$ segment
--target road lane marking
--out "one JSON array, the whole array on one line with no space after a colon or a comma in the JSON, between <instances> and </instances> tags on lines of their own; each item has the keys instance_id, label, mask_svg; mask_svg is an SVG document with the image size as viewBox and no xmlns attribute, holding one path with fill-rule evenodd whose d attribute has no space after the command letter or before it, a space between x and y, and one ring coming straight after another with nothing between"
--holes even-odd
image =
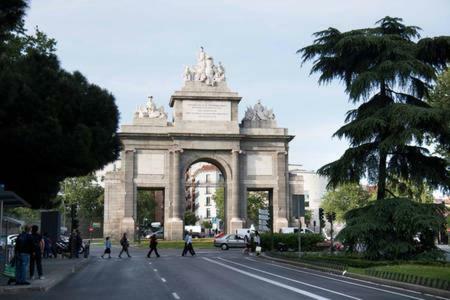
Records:
<instances>
[{"instance_id":1,"label":"road lane marking","mask_svg":"<svg viewBox=\"0 0 450 300\"><path fill-rule=\"evenodd\" d=\"M172 294L175 299L180 299L180 297L176 294L178 293L173 292Z\"/></svg>"},{"instance_id":2,"label":"road lane marking","mask_svg":"<svg viewBox=\"0 0 450 300\"><path fill-rule=\"evenodd\" d=\"M165 278L161 278L162 282L164 282L165 284L166 280Z\"/></svg>"},{"instance_id":3,"label":"road lane marking","mask_svg":"<svg viewBox=\"0 0 450 300\"><path fill-rule=\"evenodd\" d=\"M275 281L264 277L247 272L231 266L213 260L205 257L202 258L207 261L216 264L234 271L248 276L257 279L271 284L277 286L287 289L296 293L304 295L317 300L329 300L329 298L323 297L319 295L303 290Z\"/></svg>"},{"instance_id":4,"label":"road lane marking","mask_svg":"<svg viewBox=\"0 0 450 300\"><path fill-rule=\"evenodd\" d=\"M221 260L230 263L253 270L266 274L283 279L294 282L314 288L345 297L356 300L363 300L360 298L354 297L349 295L325 288L319 287L315 285L306 283L302 281L297 280L283 276L273 273L262 270L256 268L250 267L246 265L237 263L226 259L220 258L219 259Z\"/></svg>"},{"instance_id":5,"label":"road lane marking","mask_svg":"<svg viewBox=\"0 0 450 300\"><path fill-rule=\"evenodd\" d=\"M157 272L157 269L153 269L153 271Z\"/></svg>"},{"instance_id":6,"label":"road lane marking","mask_svg":"<svg viewBox=\"0 0 450 300\"><path fill-rule=\"evenodd\" d=\"M149 266L150 265L153 263L149 262Z\"/></svg>"},{"instance_id":7,"label":"road lane marking","mask_svg":"<svg viewBox=\"0 0 450 300\"><path fill-rule=\"evenodd\" d=\"M311 276L314 276L328 279L348 284L362 287L380 291L400 296L408 298L420 300L424 300L424 298L421 298L410 295L400 293L380 288L375 287L370 285L366 285L349 281L318 274L297 269L281 266L277 264L264 262L264 264L272 265L281 268L294 271L297 272L307 274ZM385 286L387 285L385 285L373 283L366 281L352 278L352 280L363 282L376 285ZM387 286L387 287L395 289L404 290L400 288ZM418 292L414 291L407 291L409 292L418 294Z\"/></svg>"}]
</instances>

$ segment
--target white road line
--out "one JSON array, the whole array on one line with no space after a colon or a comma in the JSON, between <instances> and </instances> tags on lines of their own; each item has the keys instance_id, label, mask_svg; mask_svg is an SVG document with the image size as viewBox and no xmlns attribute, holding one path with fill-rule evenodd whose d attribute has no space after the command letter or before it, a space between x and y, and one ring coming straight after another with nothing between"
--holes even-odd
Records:
<instances>
[{"instance_id":1,"label":"white road line","mask_svg":"<svg viewBox=\"0 0 450 300\"><path fill-rule=\"evenodd\" d=\"M153 269L153 271L157 272L157 269Z\"/></svg>"},{"instance_id":2,"label":"white road line","mask_svg":"<svg viewBox=\"0 0 450 300\"><path fill-rule=\"evenodd\" d=\"M165 278L161 278L162 282L164 282L165 284L166 280Z\"/></svg>"},{"instance_id":3,"label":"white road line","mask_svg":"<svg viewBox=\"0 0 450 300\"><path fill-rule=\"evenodd\" d=\"M250 273L231 266L221 263L205 257L202 258L212 263L213 263L237 272L248 276L257 279L271 284L277 286L287 289L294 292L298 293L317 300L329 300L329 299L316 294L287 285L267 278Z\"/></svg>"},{"instance_id":4,"label":"white road line","mask_svg":"<svg viewBox=\"0 0 450 300\"><path fill-rule=\"evenodd\" d=\"M219 259L221 260L230 263L253 270L266 274L283 279L301 284L307 286L324 291L335 294L352 299L359 300L363 300L360 298L354 297L347 294L342 293L332 290L320 287L300 281L283 276L269 272L265 271L242 264L237 263L226 259L220 258Z\"/></svg>"},{"instance_id":5,"label":"white road line","mask_svg":"<svg viewBox=\"0 0 450 300\"><path fill-rule=\"evenodd\" d=\"M374 287L374 286L357 283L328 276L318 274L311 272L303 271L298 269L281 266L279 264L269 263L264 262L264 264L272 265L281 268L294 271L297 272L307 274L311 276L315 276L317 277L324 278L352 285L358 286L371 289L380 291L396 295L408 298L420 300L424 300L424 298L421 298L388 290L380 288ZM352 280L363 282L366 282L370 284L375 284L377 283L373 283L362 280L352 278ZM407 291L409 292L418 294L418 292L414 291ZM403 289L395 287L391 288L396 289L403 290ZM387 285L377 284L381 286L385 286Z\"/></svg>"},{"instance_id":6,"label":"white road line","mask_svg":"<svg viewBox=\"0 0 450 300\"><path fill-rule=\"evenodd\" d=\"M172 294L175 299L180 299L180 297L176 294L178 293L173 292Z\"/></svg>"},{"instance_id":7,"label":"white road line","mask_svg":"<svg viewBox=\"0 0 450 300\"><path fill-rule=\"evenodd\" d=\"M150 265L153 263L149 262L149 266Z\"/></svg>"}]
</instances>

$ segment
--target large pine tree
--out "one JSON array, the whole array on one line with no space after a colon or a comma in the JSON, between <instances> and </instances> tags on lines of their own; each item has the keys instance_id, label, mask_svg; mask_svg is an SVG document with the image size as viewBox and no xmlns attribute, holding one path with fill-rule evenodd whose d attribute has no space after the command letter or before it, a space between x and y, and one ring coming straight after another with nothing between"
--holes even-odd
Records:
<instances>
[{"instance_id":1,"label":"large pine tree","mask_svg":"<svg viewBox=\"0 0 450 300\"><path fill-rule=\"evenodd\" d=\"M337 160L322 167L318 172L329 177L331 188L346 182L357 182L366 177L370 183L378 184L377 199L384 199L388 191L386 185L390 178L401 179L421 185L425 183L434 188L448 189L450 185L450 174L445 160L433 154L424 146L431 138L445 147L450 147L450 133L441 110L431 106L424 100L436 78L438 73L446 69L450 54L450 37L446 36L420 39L419 27L403 25L401 18L385 17L377 22L375 27L341 32L333 27L314 34L316 38L313 44L298 50L303 62L313 60L312 73L320 73L319 83L327 83L335 79L343 80L351 102L363 102L359 107L348 112L345 125L336 132L335 136L348 139L351 147Z\"/></svg>"}]
</instances>

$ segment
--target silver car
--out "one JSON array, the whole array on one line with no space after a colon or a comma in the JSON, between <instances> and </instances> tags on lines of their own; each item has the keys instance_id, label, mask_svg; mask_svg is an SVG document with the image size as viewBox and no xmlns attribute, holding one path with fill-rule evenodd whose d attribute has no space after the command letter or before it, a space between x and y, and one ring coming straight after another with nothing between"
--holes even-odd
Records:
<instances>
[{"instance_id":1,"label":"silver car","mask_svg":"<svg viewBox=\"0 0 450 300\"><path fill-rule=\"evenodd\" d=\"M223 250L227 250L230 248L245 248L245 246L244 237L234 234L228 234L224 236L219 238L214 239L214 245L215 247L219 247Z\"/></svg>"}]
</instances>

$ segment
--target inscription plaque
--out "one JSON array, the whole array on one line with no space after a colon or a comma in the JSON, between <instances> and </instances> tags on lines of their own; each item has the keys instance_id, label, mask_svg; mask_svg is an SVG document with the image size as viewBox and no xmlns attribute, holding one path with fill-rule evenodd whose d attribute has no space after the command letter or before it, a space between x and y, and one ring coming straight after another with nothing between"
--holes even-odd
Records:
<instances>
[{"instance_id":1,"label":"inscription plaque","mask_svg":"<svg viewBox=\"0 0 450 300\"><path fill-rule=\"evenodd\" d=\"M227 101L200 101L184 100L182 105L183 113L183 120L192 121L231 121L231 102Z\"/></svg>"},{"instance_id":2,"label":"inscription plaque","mask_svg":"<svg viewBox=\"0 0 450 300\"><path fill-rule=\"evenodd\" d=\"M248 155L247 156L247 175L256 176L272 175L273 173L273 167L272 163L273 159L271 155L257 154L250 154Z\"/></svg>"}]
</instances>

